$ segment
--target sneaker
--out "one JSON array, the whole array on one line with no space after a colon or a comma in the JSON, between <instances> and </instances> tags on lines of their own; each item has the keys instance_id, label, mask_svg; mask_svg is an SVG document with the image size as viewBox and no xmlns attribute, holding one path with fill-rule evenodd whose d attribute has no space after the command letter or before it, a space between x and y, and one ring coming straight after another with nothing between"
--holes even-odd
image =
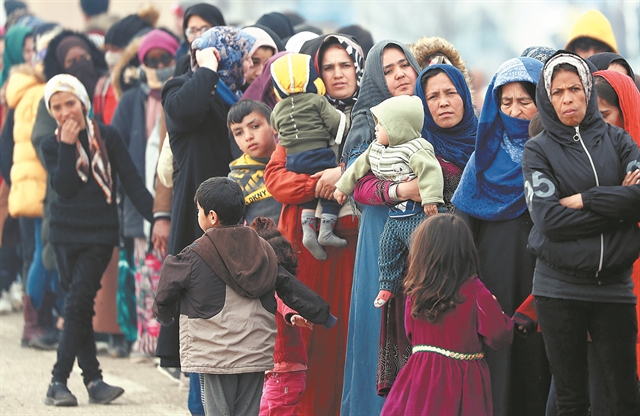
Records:
<instances>
[{"instance_id":1,"label":"sneaker","mask_svg":"<svg viewBox=\"0 0 640 416\"><path fill-rule=\"evenodd\" d=\"M105 383L102 379L98 379L91 382L87 385L87 389L89 396L89 402L97 404L107 404L114 400L120 396L124 393L124 389L120 387L112 386Z\"/></svg>"},{"instance_id":2,"label":"sneaker","mask_svg":"<svg viewBox=\"0 0 640 416\"><path fill-rule=\"evenodd\" d=\"M9 289L9 293L12 306L14 311L18 311L22 310L23 305L22 301L24 293L23 288L21 283L15 280L11 285Z\"/></svg>"},{"instance_id":3,"label":"sneaker","mask_svg":"<svg viewBox=\"0 0 640 416\"><path fill-rule=\"evenodd\" d=\"M52 382L49 386L46 397L44 402L46 405L61 406L78 406L77 398L70 392L65 383L59 382Z\"/></svg>"},{"instance_id":4,"label":"sneaker","mask_svg":"<svg viewBox=\"0 0 640 416\"><path fill-rule=\"evenodd\" d=\"M170 379L175 382L180 383L180 379L181 369L177 367L165 367L157 366L158 371Z\"/></svg>"},{"instance_id":5,"label":"sneaker","mask_svg":"<svg viewBox=\"0 0 640 416\"><path fill-rule=\"evenodd\" d=\"M0 314L7 314L13 312L13 309L10 296L8 292L3 290L1 295L0 298Z\"/></svg>"}]
</instances>

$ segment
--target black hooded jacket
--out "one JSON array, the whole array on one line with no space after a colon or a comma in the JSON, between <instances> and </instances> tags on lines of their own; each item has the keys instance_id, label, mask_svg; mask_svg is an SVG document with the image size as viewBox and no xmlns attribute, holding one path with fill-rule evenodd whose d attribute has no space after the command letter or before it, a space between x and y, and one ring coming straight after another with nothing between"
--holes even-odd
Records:
<instances>
[{"instance_id":1,"label":"black hooded jacket","mask_svg":"<svg viewBox=\"0 0 640 416\"><path fill-rule=\"evenodd\" d=\"M562 55L583 69L582 84L594 84L587 65L579 56L565 51L560 51L546 63L537 87L536 98L544 132L526 142L522 164L525 180L525 197L534 225L529 237L529 249L542 262L557 272L558 278L565 281L567 276L573 276L575 283L590 283L599 284L617 281L629 276L630 270L640 251L640 230L637 223L640 219L640 193L634 188L621 186L626 173L640 167L640 150L625 130L606 124L598 110L596 93L592 88L587 100L586 115L578 127L570 127L561 123L551 103L545 82L549 85L553 68L559 63L552 58ZM581 193L584 207L578 210L561 206L559 199ZM595 200L602 201L605 194L610 204L591 203Z\"/></svg>"}]
</instances>

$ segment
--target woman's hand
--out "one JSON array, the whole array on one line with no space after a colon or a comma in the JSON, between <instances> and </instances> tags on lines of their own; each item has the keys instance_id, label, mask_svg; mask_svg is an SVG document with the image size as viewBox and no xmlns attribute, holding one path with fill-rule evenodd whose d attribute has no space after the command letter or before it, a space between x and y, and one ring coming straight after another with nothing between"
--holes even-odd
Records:
<instances>
[{"instance_id":1,"label":"woman's hand","mask_svg":"<svg viewBox=\"0 0 640 416\"><path fill-rule=\"evenodd\" d=\"M636 169L635 171L630 172L626 174L624 179L622 183L622 186L627 186L634 185L640 183L640 169Z\"/></svg>"},{"instance_id":2,"label":"woman's hand","mask_svg":"<svg viewBox=\"0 0 640 416\"><path fill-rule=\"evenodd\" d=\"M220 52L215 48L211 47L200 50L195 50L196 61L200 67L205 67L210 69L215 72L217 71L220 58Z\"/></svg>"},{"instance_id":3,"label":"woman's hand","mask_svg":"<svg viewBox=\"0 0 640 416\"><path fill-rule=\"evenodd\" d=\"M315 193L315 197L318 198L329 199L327 200L333 199L334 192L336 189L335 185L338 181L342 174L341 169L338 165L338 167L326 169L315 174L311 175L311 178L319 178L319 179L316 185Z\"/></svg>"},{"instance_id":4,"label":"woman's hand","mask_svg":"<svg viewBox=\"0 0 640 416\"><path fill-rule=\"evenodd\" d=\"M579 193L560 199L559 202L560 204L568 208L577 209L582 209L583 207L583 202L582 197L580 193Z\"/></svg>"},{"instance_id":5,"label":"woman's hand","mask_svg":"<svg viewBox=\"0 0 640 416\"><path fill-rule=\"evenodd\" d=\"M155 249L161 252L162 256L166 255L168 247L168 239L171 225L171 221L167 219L159 219L154 221L152 233L151 240Z\"/></svg>"},{"instance_id":6,"label":"woman's hand","mask_svg":"<svg viewBox=\"0 0 640 416\"><path fill-rule=\"evenodd\" d=\"M310 322L301 316L297 314L291 316L290 321L293 326L308 328L313 331L314 324Z\"/></svg>"},{"instance_id":7,"label":"woman's hand","mask_svg":"<svg viewBox=\"0 0 640 416\"><path fill-rule=\"evenodd\" d=\"M71 119L67 119L67 120L63 122L62 126L60 128L61 136L60 141L63 143L72 145L76 143L78 139L78 133L82 130L80 126L76 121Z\"/></svg>"},{"instance_id":8,"label":"woman's hand","mask_svg":"<svg viewBox=\"0 0 640 416\"><path fill-rule=\"evenodd\" d=\"M343 205L346 201L348 196L338 189L336 189L333 194L333 198L341 205Z\"/></svg>"},{"instance_id":9,"label":"woman's hand","mask_svg":"<svg viewBox=\"0 0 640 416\"><path fill-rule=\"evenodd\" d=\"M397 198L401 201L411 200L422 203L422 200L419 192L418 185L417 178L416 178L408 182L403 182L398 185L396 191Z\"/></svg>"}]
</instances>

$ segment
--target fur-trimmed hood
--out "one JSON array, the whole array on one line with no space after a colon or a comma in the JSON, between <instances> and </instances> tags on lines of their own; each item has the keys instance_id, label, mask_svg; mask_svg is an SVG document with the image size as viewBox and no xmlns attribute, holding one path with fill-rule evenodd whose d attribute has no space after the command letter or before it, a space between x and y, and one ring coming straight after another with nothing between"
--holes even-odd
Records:
<instances>
[{"instance_id":1,"label":"fur-trimmed hood","mask_svg":"<svg viewBox=\"0 0 640 416\"><path fill-rule=\"evenodd\" d=\"M44 72L47 80L49 80L56 75L67 73L64 67L59 64L56 57L56 50L62 40L69 36L76 36L82 38L89 45L89 49L92 60L98 74L101 75L108 71L108 67L103 54L93 42L84 34L69 30L65 30L52 39L47 48L47 52L44 59Z\"/></svg>"},{"instance_id":2,"label":"fur-trimmed hood","mask_svg":"<svg viewBox=\"0 0 640 416\"><path fill-rule=\"evenodd\" d=\"M462 58L454 45L449 42L445 39L440 37L422 37L416 42L408 45L409 49L414 55L422 70L429 66L434 56L443 55L449 60L450 64L460 70L464 76L466 82L473 97L473 91L471 78L466 67L466 63ZM433 62L436 63L444 63L442 62Z\"/></svg>"},{"instance_id":3,"label":"fur-trimmed hood","mask_svg":"<svg viewBox=\"0 0 640 416\"><path fill-rule=\"evenodd\" d=\"M111 79L117 99L119 100L124 93L129 89L139 84L139 75L138 68L140 64L138 57L138 51L143 37L141 36L132 40L123 51L119 60L112 70Z\"/></svg>"}]
</instances>

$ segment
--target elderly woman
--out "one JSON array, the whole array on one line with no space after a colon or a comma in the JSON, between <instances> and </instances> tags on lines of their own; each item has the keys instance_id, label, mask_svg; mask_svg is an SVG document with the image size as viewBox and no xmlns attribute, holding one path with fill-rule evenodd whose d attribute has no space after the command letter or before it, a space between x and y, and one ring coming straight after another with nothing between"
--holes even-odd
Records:
<instances>
[{"instance_id":1,"label":"elderly woman","mask_svg":"<svg viewBox=\"0 0 640 416\"><path fill-rule=\"evenodd\" d=\"M586 62L576 55L561 50L546 62L536 90L536 98L544 131L526 143L523 154L525 198L534 224L529 237L529 247L537 257L532 291L550 365L556 383L558 414L587 414L589 403L587 384L587 331L591 336L598 361L607 383L614 414L640 414L637 392L635 344L638 333L631 271L640 251L640 194L621 186L627 173L640 168L640 150L627 133L620 129L606 124L598 110L597 97L593 90L593 79ZM607 195L608 203L601 203L603 194Z\"/></svg>"},{"instance_id":2,"label":"elderly woman","mask_svg":"<svg viewBox=\"0 0 640 416\"><path fill-rule=\"evenodd\" d=\"M350 300L358 230L358 223L348 206L341 208L334 231L336 235L347 240L347 248L327 247L328 260L318 261L306 250L302 250L302 240L299 204L313 199L318 196L331 198L341 174L340 167L325 170L313 176L294 173L286 170L286 151L278 144L265 171L265 182L270 193L279 201L284 202L278 228L299 253L299 279L330 303L332 313L339 318L335 330L327 332L314 331L309 334L307 353L309 360L306 390L298 405L298 412L305 414L337 414L340 410L340 404L345 368L345 354L349 316ZM333 106L348 113L358 98L364 60L361 48L353 38L339 34L331 34L316 42L310 41L305 44L304 52L314 57L314 64L327 89L325 96ZM334 151L340 152L336 145Z\"/></svg>"},{"instance_id":3,"label":"elderly woman","mask_svg":"<svg viewBox=\"0 0 640 416\"><path fill-rule=\"evenodd\" d=\"M457 214L464 218L472 230L481 261L480 274L486 286L497 298L506 314L511 315L530 293L535 259L527 250L527 240L532 223L525 203L522 169L522 152L529 137L528 130L531 118L538 112L535 99L535 90L543 65L539 60L523 57L509 60L500 66L488 87L479 123L475 150L465 169L459 186L452 199ZM516 337L510 347L500 351L486 351L486 357L491 371L494 411L495 415L528 414L544 414L550 379L541 336L535 332L526 339Z\"/></svg>"},{"instance_id":4,"label":"elderly woman","mask_svg":"<svg viewBox=\"0 0 640 416\"><path fill-rule=\"evenodd\" d=\"M97 359L92 322L94 299L101 286L100 280L111 259L113 248L119 244L119 224L114 182L116 175L136 208L147 220L152 221L152 198L141 179L117 130L97 124L88 117L92 105L86 90L78 78L64 74L53 77L46 85L44 95L45 106L58 125L58 129L41 143L50 183L57 195L51 206L51 241L55 253L61 284L67 291L64 328L58 346L57 359L52 372L53 376L44 404L58 406L76 406L78 400L65 386L77 357L90 402L107 404L125 392L122 388L108 385L103 380Z\"/></svg>"}]
</instances>

